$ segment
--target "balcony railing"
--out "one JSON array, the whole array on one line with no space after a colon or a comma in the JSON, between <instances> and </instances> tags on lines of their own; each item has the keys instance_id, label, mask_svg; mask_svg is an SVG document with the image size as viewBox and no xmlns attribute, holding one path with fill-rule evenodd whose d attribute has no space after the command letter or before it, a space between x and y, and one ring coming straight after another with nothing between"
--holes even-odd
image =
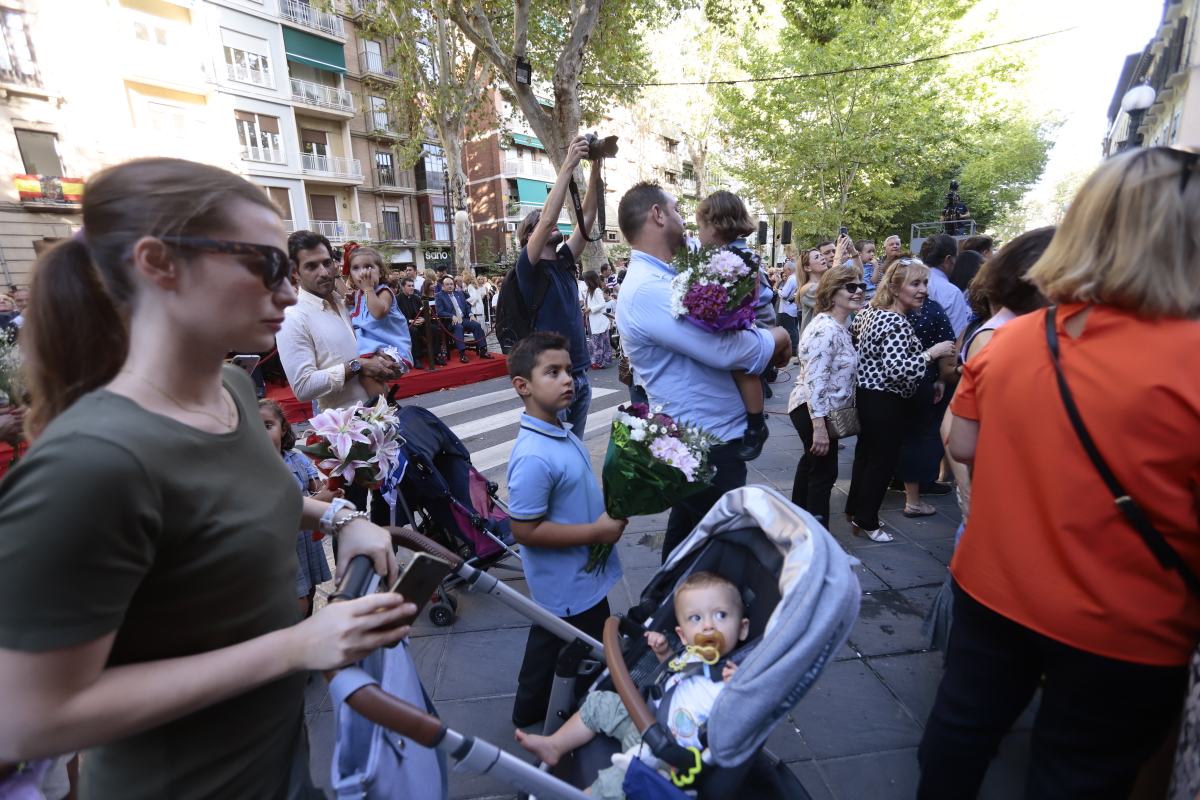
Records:
<instances>
[{"instance_id":1,"label":"balcony railing","mask_svg":"<svg viewBox=\"0 0 1200 800\"><path fill-rule=\"evenodd\" d=\"M359 52L360 67L361 71L364 75L381 77L394 82L398 76L394 68L384 62L381 54L364 51Z\"/></svg>"},{"instance_id":2,"label":"balcony railing","mask_svg":"<svg viewBox=\"0 0 1200 800\"><path fill-rule=\"evenodd\" d=\"M273 74L268 70L255 69L238 64L226 63L228 78L232 80L270 88L274 86Z\"/></svg>"},{"instance_id":3,"label":"balcony railing","mask_svg":"<svg viewBox=\"0 0 1200 800\"><path fill-rule=\"evenodd\" d=\"M529 175L553 181L558 177L552 165L539 162L532 162L521 159L506 159L504 167L505 174L520 175Z\"/></svg>"},{"instance_id":4,"label":"balcony railing","mask_svg":"<svg viewBox=\"0 0 1200 800\"><path fill-rule=\"evenodd\" d=\"M7 84L16 84L34 88L41 88L43 84L39 69L34 56L35 51L25 14L21 12L6 12L0 20L0 46L4 51L3 66L0 70L0 82Z\"/></svg>"},{"instance_id":5,"label":"balcony railing","mask_svg":"<svg viewBox=\"0 0 1200 800\"><path fill-rule=\"evenodd\" d=\"M290 78L293 101L350 113L354 113L353 96L349 91L295 78Z\"/></svg>"},{"instance_id":6,"label":"balcony railing","mask_svg":"<svg viewBox=\"0 0 1200 800\"><path fill-rule=\"evenodd\" d=\"M346 4L346 11L347 15L353 18L365 14L371 16L383 16L388 10L385 0L349 0Z\"/></svg>"},{"instance_id":7,"label":"balcony railing","mask_svg":"<svg viewBox=\"0 0 1200 800\"><path fill-rule=\"evenodd\" d=\"M385 220L382 224L380 233L382 241L415 241L417 238L415 225L403 222L394 222Z\"/></svg>"},{"instance_id":8,"label":"balcony railing","mask_svg":"<svg viewBox=\"0 0 1200 800\"><path fill-rule=\"evenodd\" d=\"M280 0L280 13L283 18L298 23L307 27L340 37L345 37L345 32L343 21L339 16L319 10L299 0Z\"/></svg>"},{"instance_id":9,"label":"balcony railing","mask_svg":"<svg viewBox=\"0 0 1200 800\"><path fill-rule=\"evenodd\" d=\"M398 170L394 168L377 167L375 171L376 184L381 187L390 188L415 189L415 179L411 170Z\"/></svg>"},{"instance_id":10,"label":"balcony railing","mask_svg":"<svg viewBox=\"0 0 1200 800\"><path fill-rule=\"evenodd\" d=\"M683 194L695 196L697 189L697 181L693 178L682 178L679 182L679 187Z\"/></svg>"},{"instance_id":11,"label":"balcony railing","mask_svg":"<svg viewBox=\"0 0 1200 800\"><path fill-rule=\"evenodd\" d=\"M14 184L21 202L34 205L77 206L82 203L83 179L37 175L15 175Z\"/></svg>"},{"instance_id":12,"label":"balcony railing","mask_svg":"<svg viewBox=\"0 0 1200 800\"><path fill-rule=\"evenodd\" d=\"M302 153L302 171L307 174L355 179L362 179L361 161L357 159L329 156L323 156L306 153Z\"/></svg>"},{"instance_id":13,"label":"balcony railing","mask_svg":"<svg viewBox=\"0 0 1200 800\"><path fill-rule=\"evenodd\" d=\"M370 239L370 223L311 220L309 224L309 229L326 237L332 243L336 244L348 241L365 241Z\"/></svg>"},{"instance_id":14,"label":"balcony railing","mask_svg":"<svg viewBox=\"0 0 1200 800\"><path fill-rule=\"evenodd\" d=\"M528 203L518 202L516 203L509 203L507 207L507 216L512 219L524 219L530 212L542 210L544 204L538 203ZM570 223L571 221L569 214L565 208L560 211L558 222L565 223Z\"/></svg>"},{"instance_id":15,"label":"balcony railing","mask_svg":"<svg viewBox=\"0 0 1200 800\"><path fill-rule=\"evenodd\" d=\"M264 162L278 164L285 164L287 160L285 155L282 150L243 145L242 150L242 158L247 160Z\"/></svg>"}]
</instances>

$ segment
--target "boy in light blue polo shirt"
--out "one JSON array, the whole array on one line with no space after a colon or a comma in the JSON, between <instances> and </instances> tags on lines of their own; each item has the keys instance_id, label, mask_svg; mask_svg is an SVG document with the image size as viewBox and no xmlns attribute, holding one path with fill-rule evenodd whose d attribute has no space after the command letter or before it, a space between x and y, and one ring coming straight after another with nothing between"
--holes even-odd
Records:
<instances>
[{"instance_id":1,"label":"boy in light blue polo shirt","mask_svg":"<svg viewBox=\"0 0 1200 800\"><path fill-rule=\"evenodd\" d=\"M569 345L562 335L538 331L521 340L508 357L509 375L526 408L508 466L509 513L515 538L521 546L524 569L531 596L536 602L577 628L599 640L609 612L607 594L623 573L615 550L600 571L589 572L585 569L593 544L615 544L628 521L610 518L605 511L602 490L593 472L586 446L559 421L558 412L570 406L574 394ZM545 718L555 667L562 641L536 624L530 630L519 678L512 720L517 727L527 727Z\"/></svg>"}]
</instances>

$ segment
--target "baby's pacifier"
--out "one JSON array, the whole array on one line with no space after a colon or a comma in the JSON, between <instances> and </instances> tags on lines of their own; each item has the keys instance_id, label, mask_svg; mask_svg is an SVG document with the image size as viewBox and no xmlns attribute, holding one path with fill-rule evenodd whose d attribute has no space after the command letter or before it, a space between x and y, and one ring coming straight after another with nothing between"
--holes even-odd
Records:
<instances>
[{"instance_id":1,"label":"baby's pacifier","mask_svg":"<svg viewBox=\"0 0 1200 800\"><path fill-rule=\"evenodd\" d=\"M718 662L725 645L723 637L720 631L714 631L710 633L700 633L695 636L692 643L691 652L695 653L706 664L712 665Z\"/></svg>"}]
</instances>

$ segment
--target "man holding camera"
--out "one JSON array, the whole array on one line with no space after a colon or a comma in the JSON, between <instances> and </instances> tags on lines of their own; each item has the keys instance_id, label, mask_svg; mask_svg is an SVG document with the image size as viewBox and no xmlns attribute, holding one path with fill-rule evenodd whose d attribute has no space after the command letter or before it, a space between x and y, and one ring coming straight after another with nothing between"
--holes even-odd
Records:
<instances>
[{"instance_id":1,"label":"man holding camera","mask_svg":"<svg viewBox=\"0 0 1200 800\"><path fill-rule=\"evenodd\" d=\"M605 144L615 151L611 140L597 140L593 149L587 137L580 135L570 145L556 181L540 211L531 212L519 225L517 235L522 249L516 263L517 284L526 307L532 309L541 283L549 281L544 296L532 322L533 330L555 332L564 336L569 342L574 392L564 420L579 438L583 439L591 395L587 371L591 364L578 296L576 260L586 244L585 235L596 219L602 161L606 154ZM583 203L580 224L564 242L564 234L558 229L557 220L569 190L575 168L583 158L591 158L591 170Z\"/></svg>"}]
</instances>

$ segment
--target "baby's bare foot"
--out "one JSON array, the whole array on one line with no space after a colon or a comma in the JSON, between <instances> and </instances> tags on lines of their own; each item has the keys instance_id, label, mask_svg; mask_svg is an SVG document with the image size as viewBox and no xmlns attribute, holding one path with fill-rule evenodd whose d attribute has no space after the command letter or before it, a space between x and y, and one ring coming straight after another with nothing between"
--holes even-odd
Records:
<instances>
[{"instance_id":1,"label":"baby's bare foot","mask_svg":"<svg viewBox=\"0 0 1200 800\"><path fill-rule=\"evenodd\" d=\"M515 737L519 744L537 756L539 760L552 767L556 765L561 758L561 754L553 743L551 737L525 733L526 732L516 728Z\"/></svg>"}]
</instances>

